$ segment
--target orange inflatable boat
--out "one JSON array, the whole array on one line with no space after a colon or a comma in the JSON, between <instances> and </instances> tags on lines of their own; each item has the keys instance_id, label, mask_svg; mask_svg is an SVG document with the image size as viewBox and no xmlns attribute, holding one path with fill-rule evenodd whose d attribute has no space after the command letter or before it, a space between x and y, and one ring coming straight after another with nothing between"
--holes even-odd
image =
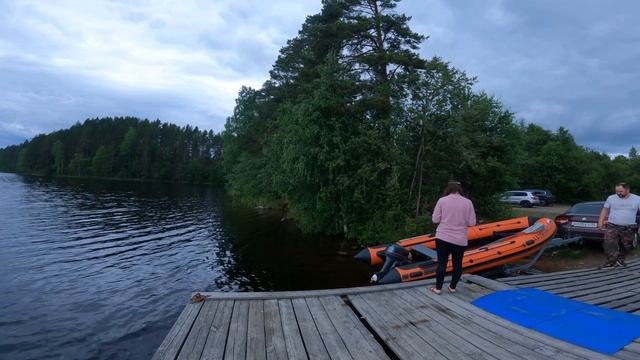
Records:
<instances>
[{"instance_id":1,"label":"orange inflatable boat","mask_svg":"<svg viewBox=\"0 0 640 360\"><path fill-rule=\"evenodd\" d=\"M532 217L520 217L501 221L478 225L468 228L468 236L469 246L473 247L473 243L482 240L486 240L501 234L516 232L524 229L534 224L538 218ZM385 244L365 248L355 255L355 259L371 265L381 265L385 260L384 252L390 244ZM394 243L410 251L415 245L422 245L435 250L435 235L431 234L427 234L401 240Z\"/></svg>"},{"instance_id":2,"label":"orange inflatable boat","mask_svg":"<svg viewBox=\"0 0 640 360\"><path fill-rule=\"evenodd\" d=\"M509 263L532 255L544 248L548 240L556 234L556 225L550 218L540 218L530 226L516 233L477 248L465 251L463 259L463 273L476 273ZM437 266L437 259L435 251L423 245L413 245L412 249L406 252L408 261L404 264L397 262L380 272L375 274L372 280L380 284L414 281L434 277ZM394 256L400 252L393 253L394 249L403 251L396 244L386 251L387 257ZM450 260L445 271L449 274L452 270L452 266ZM385 267L391 262L387 261Z\"/></svg>"}]
</instances>

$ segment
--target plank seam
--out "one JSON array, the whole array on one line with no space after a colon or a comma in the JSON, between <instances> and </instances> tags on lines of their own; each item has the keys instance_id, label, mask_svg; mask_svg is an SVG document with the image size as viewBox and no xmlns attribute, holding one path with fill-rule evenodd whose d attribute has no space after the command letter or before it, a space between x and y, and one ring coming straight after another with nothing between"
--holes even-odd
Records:
<instances>
[{"instance_id":1,"label":"plank seam","mask_svg":"<svg viewBox=\"0 0 640 360\"><path fill-rule=\"evenodd\" d=\"M224 359L226 355L229 337L230 328L233 321L233 312L235 308L237 302L232 300L233 302L229 319L227 326L226 336L225 339L224 350L222 354L222 359Z\"/></svg>"},{"instance_id":2,"label":"plank seam","mask_svg":"<svg viewBox=\"0 0 640 360\"><path fill-rule=\"evenodd\" d=\"M301 327L299 323L297 314L296 313L295 308L291 299L287 299L291 302L291 306L292 312L296 322L296 326L300 335L300 338L302 342L307 358L311 358L309 354L309 351L303 335Z\"/></svg>"},{"instance_id":3,"label":"plank seam","mask_svg":"<svg viewBox=\"0 0 640 360\"><path fill-rule=\"evenodd\" d=\"M196 320L200 314L204 306L202 305L198 308L197 313L193 319L193 322L190 324L189 329L186 333L184 338L181 342L180 346L174 358L174 360L178 359L179 355L181 352L187 339L193 328L196 322Z\"/></svg>"},{"instance_id":4,"label":"plank seam","mask_svg":"<svg viewBox=\"0 0 640 360\"><path fill-rule=\"evenodd\" d=\"M400 360L400 358L386 343L380 336L372 327L361 313L357 309L346 295L339 297L351 310L367 330L372 334L374 338L379 344L385 352L388 357L392 360Z\"/></svg>"}]
</instances>

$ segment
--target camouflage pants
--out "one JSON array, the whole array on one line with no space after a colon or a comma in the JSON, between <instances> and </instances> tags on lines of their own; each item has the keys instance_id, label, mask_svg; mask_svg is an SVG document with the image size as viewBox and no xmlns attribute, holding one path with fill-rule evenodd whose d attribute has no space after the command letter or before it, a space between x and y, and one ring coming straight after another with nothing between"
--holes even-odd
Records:
<instances>
[{"instance_id":1,"label":"camouflage pants","mask_svg":"<svg viewBox=\"0 0 640 360\"><path fill-rule=\"evenodd\" d=\"M603 244L604 251L608 262L614 262L617 260L624 260L627 253L633 249L633 240L636 229L632 227L621 227L610 224L606 226L605 236Z\"/></svg>"}]
</instances>

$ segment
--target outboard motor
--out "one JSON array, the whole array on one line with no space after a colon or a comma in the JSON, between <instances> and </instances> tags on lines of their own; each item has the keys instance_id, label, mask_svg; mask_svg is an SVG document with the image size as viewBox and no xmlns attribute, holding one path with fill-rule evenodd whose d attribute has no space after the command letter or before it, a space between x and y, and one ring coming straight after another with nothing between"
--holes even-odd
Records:
<instances>
[{"instance_id":1,"label":"outboard motor","mask_svg":"<svg viewBox=\"0 0 640 360\"><path fill-rule=\"evenodd\" d=\"M404 265L410 263L410 252L403 247L395 244L392 244L386 248L384 253L385 261L381 270L375 273L371 278L371 283L376 283L380 279L384 277L390 270L398 266Z\"/></svg>"}]
</instances>

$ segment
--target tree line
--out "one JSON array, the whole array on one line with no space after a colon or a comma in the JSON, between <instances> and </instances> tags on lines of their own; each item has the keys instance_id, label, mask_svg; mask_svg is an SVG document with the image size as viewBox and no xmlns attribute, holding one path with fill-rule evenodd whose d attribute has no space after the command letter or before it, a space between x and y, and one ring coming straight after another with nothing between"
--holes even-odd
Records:
<instances>
[{"instance_id":1,"label":"tree line","mask_svg":"<svg viewBox=\"0 0 640 360\"><path fill-rule=\"evenodd\" d=\"M135 179L194 182L194 183L222 183L223 177L220 159L221 153L221 136L211 131L203 131L188 125L183 127L158 121L141 120L133 117L88 119L82 123L77 123L69 129L57 131L46 135L39 135L19 145L10 146L0 150L0 171L14 172L47 176L66 176Z\"/></svg>"},{"instance_id":2,"label":"tree line","mask_svg":"<svg viewBox=\"0 0 640 360\"><path fill-rule=\"evenodd\" d=\"M223 134L224 152L223 162L229 193L247 204L281 208L305 230L346 235L364 242L387 241L424 232L430 225L430 212L448 179L460 180L483 218L499 218L507 214L496 198L503 191L527 186L548 188L556 193L560 201L570 202L602 198L611 193L613 184L624 179L640 189L640 162L633 148L629 157L620 156L612 160L605 154L579 146L565 128L552 131L517 120L495 97L472 89L476 79L439 58L423 59L418 54L419 45L427 38L410 30L408 17L395 11L398 0L323 0L321 12L308 17L295 37L282 48L266 82L259 89L243 88L238 95L234 112L227 120Z\"/></svg>"},{"instance_id":3,"label":"tree line","mask_svg":"<svg viewBox=\"0 0 640 360\"><path fill-rule=\"evenodd\" d=\"M601 199L610 194L615 183L623 180L640 190L640 159L635 148L613 160L606 154L578 145L568 130L562 128L552 131L517 119L495 97L473 89L476 79L438 57L423 60L417 52L425 37L410 30L408 16L396 12L397 0L323 0L321 12L307 17L298 34L282 48L264 84L258 89L243 87L221 134L133 118L95 119L0 150L0 170L49 175L95 176L201 182L224 182L228 194L243 204L281 209L305 231L337 234L372 243L423 233L431 228L430 213L448 179L460 180L480 216L491 219L509 216L497 197L503 191L525 187L548 188L563 202Z\"/></svg>"}]
</instances>

